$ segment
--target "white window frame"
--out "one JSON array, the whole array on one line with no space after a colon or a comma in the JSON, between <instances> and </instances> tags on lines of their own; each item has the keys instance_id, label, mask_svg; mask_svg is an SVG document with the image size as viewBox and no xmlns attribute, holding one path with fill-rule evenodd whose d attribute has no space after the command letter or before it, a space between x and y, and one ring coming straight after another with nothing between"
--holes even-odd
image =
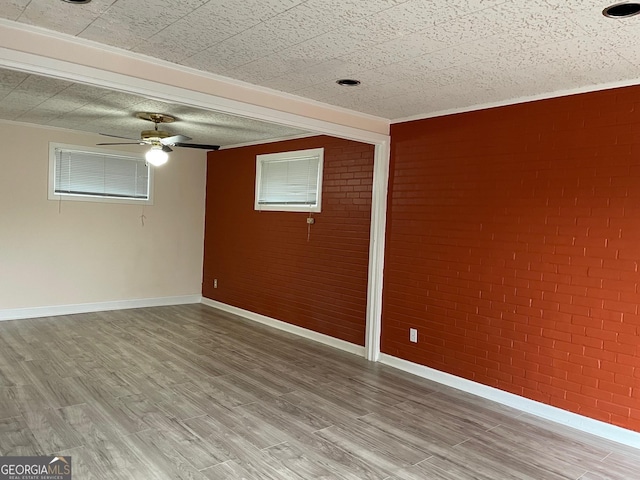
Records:
<instances>
[{"instance_id":1,"label":"white window frame","mask_svg":"<svg viewBox=\"0 0 640 480\"><path fill-rule=\"evenodd\" d=\"M317 213L321 212L322 196L324 148L310 149L259 155L256 156L256 170L255 193L254 209L260 211L306 212L312 212ZM259 197L262 178L262 167L264 163L291 160L302 157L309 157L314 156L318 158L318 175L316 179L317 192L315 204L309 205L273 204L263 204L259 203Z\"/></svg>"},{"instance_id":2,"label":"white window frame","mask_svg":"<svg viewBox=\"0 0 640 480\"><path fill-rule=\"evenodd\" d=\"M126 159L145 160L144 154L132 152L106 149L53 142L49 142L49 161L48 184L48 200L56 200L107 203L141 205L153 205L153 187L154 183L153 178L154 169L148 167L148 199L128 197L123 198L84 194L60 193L55 193L56 166L56 150L60 149L98 154L117 157L121 159Z\"/></svg>"}]
</instances>

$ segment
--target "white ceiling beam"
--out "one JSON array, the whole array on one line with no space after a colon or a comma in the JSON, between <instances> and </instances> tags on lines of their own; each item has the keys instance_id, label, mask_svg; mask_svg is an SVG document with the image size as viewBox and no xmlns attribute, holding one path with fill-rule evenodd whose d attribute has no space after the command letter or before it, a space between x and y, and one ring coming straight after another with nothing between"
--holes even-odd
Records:
<instances>
[{"instance_id":1,"label":"white ceiling beam","mask_svg":"<svg viewBox=\"0 0 640 480\"><path fill-rule=\"evenodd\" d=\"M369 143L385 142L389 133L389 120L329 105L170 63L128 51L67 35L6 20L0 18L0 66L145 96L163 101L183 104L261 120Z\"/></svg>"}]
</instances>

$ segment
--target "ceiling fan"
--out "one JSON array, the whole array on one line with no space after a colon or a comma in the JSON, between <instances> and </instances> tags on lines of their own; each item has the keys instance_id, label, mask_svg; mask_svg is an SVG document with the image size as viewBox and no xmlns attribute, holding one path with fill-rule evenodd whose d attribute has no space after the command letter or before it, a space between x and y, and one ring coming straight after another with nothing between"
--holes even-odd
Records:
<instances>
[{"instance_id":1,"label":"ceiling fan","mask_svg":"<svg viewBox=\"0 0 640 480\"><path fill-rule=\"evenodd\" d=\"M145 112L138 112L135 117L154 123L154 129L142 131L139 139L101 133L101 135L129 140L133 142L119 142L99 143L96 145L150 145L151 149L147 152L146 157L147 162L155 166L163 165L168 159L167 153L173 151L172 147L177 147L194 148L206 150L218 150L221 146L213 145L186 143L192 138L182 135L173 135L169 132L158 129L158 124L163 123L173 123L177 118L166 114Z\"/></svg>"}]
</instances>

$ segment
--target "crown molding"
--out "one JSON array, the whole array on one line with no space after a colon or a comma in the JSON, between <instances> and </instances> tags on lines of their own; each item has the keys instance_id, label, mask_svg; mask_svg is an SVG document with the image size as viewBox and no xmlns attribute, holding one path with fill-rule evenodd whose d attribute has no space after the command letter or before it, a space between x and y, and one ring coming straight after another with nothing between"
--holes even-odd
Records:
<instances>
[{"instance_id":1,"label":"crown molding","mask_svg":"<svg viewBox=\"0 0 640 480\"><path fill-rule=\"evenodd\" d=\"M640 84L640 77L630 79L587 86L576 88L561 90L534 95L520 97L499 101L473 105L471 106L449 109L403 117L390 120L390 124L396 124L439 117L488 109L525 103L581 94L632 86Z\"/></svg>"}]
</instances>

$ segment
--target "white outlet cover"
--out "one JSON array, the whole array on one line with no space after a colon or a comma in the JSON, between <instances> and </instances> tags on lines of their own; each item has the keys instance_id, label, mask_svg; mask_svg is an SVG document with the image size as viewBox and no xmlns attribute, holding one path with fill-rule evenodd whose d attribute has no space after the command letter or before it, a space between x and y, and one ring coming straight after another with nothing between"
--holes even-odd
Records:
<instances>
[{"instance_id":1,"label":"white outlet cover","mask_svg":"<svg viewBox=\"0 0 640 480\"><path fill-rule=\"evenodd\" d=\"M414 343L417 343L418 339L418 334L417 329L411 328L410 331L410 341Z\"/></svg>"}]
</instances>

